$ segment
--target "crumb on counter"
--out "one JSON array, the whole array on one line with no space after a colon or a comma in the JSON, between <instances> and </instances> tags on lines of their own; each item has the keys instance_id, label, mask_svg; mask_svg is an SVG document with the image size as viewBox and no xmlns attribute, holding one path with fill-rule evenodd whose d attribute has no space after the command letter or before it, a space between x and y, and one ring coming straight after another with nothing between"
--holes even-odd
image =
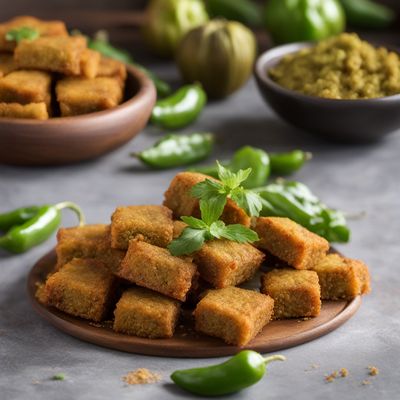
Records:
<instances>
[{"instance_id":1,"label":"crumb on counter","mask_svg":"<svg viewBox=\"0 0 400 400\"><path fill-rule=\"evenodd\" d=\"M327 375L325 375L325 378L326 382L333 382L338 376L338 371L333 371L331 374Z\"/></svg>"},{"instance_id":2,"label":"crumb on counter","mask_svg":"<svg viewBox=\"0 0 400 400\"><path fill-rule=\"evenodd\" d=\"M122 379L124 382L130 385L143 384L155 383L161 380L161 375L157 373L151 371L145 368L140 368L133 371L128 372Z\"/></svg>"},{"instance_id":3,"label":"crumb on counter","mask_svg":"<svg viewBox=\"0 0 400 400\"><path fill-rule=\"evenodd\" d=\"M341 377L345 378L346 377L349 375L349 372L347 368L341 368L339 372Z\"/></svg>"},{"instance_id":4,"label":"crumb on counter","mask_svg":"<svg viewBox=\"0 0 400 400\"><path fill-rule=\"evenodd\" d=\"M377 367L373 366L368 366L369 374L371 376L375 376L379 374L379 369Z\"/></svg>"},{"instance_id":5,"label":"crumb on counter","mask_svg":"<svg viewBox=\"0 0 400 400\"><path fill-rule=\"evenodd\" d=\"M362 383L362 385L370 385L371 383L371 381L367 380L363 380Z\"/></svg>"}]
</instances>

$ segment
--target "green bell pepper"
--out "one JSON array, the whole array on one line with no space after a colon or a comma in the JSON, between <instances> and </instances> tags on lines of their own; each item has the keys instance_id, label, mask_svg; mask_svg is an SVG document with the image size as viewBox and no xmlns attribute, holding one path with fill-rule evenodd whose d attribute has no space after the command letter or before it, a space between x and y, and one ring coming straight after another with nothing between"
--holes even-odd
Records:
<instances>
[{"instance_id":1,"label":"green bell pepper","mask_svg":"<svg viewBox=\"0 0 400 400\"><path fill-rule=\"evenodd\" d=\"M269 0L265 9L265 25L275 43L279 44L302 41L314 41L323 39L343 32L345 25L345 13L340 3L336 0Z\"/></svg>"}]
</instances>

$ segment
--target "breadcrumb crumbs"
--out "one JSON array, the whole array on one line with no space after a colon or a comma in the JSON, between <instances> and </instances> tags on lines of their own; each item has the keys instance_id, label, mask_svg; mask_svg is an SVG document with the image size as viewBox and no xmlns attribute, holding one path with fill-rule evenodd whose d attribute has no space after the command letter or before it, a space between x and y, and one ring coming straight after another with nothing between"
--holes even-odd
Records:
<instances>
[{"instance_id":1,"label":"breadcrumb crumbs","mask_svg":"<svg viewBox=\"0 0 400 400\"><path fill-rule=\"evenodd\" d=\"M344 378L348 376L349 373L347 369L345 368L341 368L340 371L340 376Z\"/></svg>"},{"instance_id":2,"label":"breadcrumb crumbs","mask_svg":"<svg viewBox=\"0 0 400 400\"><path fill-rule=\"evenodd\" d=\"M334 371L329 375L325 375L325 380L328 382L333 382L338 376L338 371Z\"/></svg>"},{"instance_id":3,"label":"breadcrumb crumbs","mask_svg":"<svg viewBox=\"0 0 400 400\"><path fill-rule=\"evenodd\" d=\"M130 385L143 384L155 383L161 380L161 375L157 373L151 371L145 368L139 368L139 369L132 371L128 372L122 379L124 382Z\"/></svg>"},{"instance_id":4,"label":"breadcrumb crumbs","mask_svg":"<svg viewBox=\"0 0 400 400\"><path fill-rule=\"evenodd\" d=\"M371 383L371 381L367 380L363 380L362 383L362 385L370 385Z\"/></svg>"},{"instance_id":5,"label":"breadcrumb crumbs","mask_svg":"<svg viewBox=\"0 0 400 400\"><path fill-rule=\"evenodd\" d=\"M371 376L375 376L379 374L379 369L377 367L373 366L368 366L369 374Z\"/></svg>"}]
</instances>

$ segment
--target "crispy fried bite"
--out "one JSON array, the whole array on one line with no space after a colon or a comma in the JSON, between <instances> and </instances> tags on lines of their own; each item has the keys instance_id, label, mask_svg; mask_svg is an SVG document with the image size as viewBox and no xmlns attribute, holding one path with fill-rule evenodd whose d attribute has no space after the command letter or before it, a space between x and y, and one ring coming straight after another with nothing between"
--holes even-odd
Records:
<instances>
[{"instance_id":1,"label":"crispy fried bite","mask_svg":"<svg viewBox=\"0 0 400 400\"><path fill-rule=\"evenodd\" d=\"M0 118L13 118L28 119L47 120L49 117L47 107L43 101L42 103L32 103L24 105L17 103L0 103Z\"/></svg>"},{"instance_id":2,"label":"crispy fried bite","mask_svg":"<svg viewBox=\"0 0 400 400\"><path fill-rule=\"evenodd\" d=\"M325 300L337 300L341 299L350 300L361 294L365 294L370 292L370 277L368 268L362 261L346 258L336 254L329 254L312 269L318 274L321 290L321 298Z\"/></svg>"},{"instance_id":3,"label":"crispy fried bite","mask_svg":"<svg viewBox=\"0 0 400 400\"><path fill-rule=\"evenodd\" d=\"M81 71L81 59L86 47L86 39L82 36L57 36L53 37L40 37L34 41L24 40L20 41L15 49L14 58L16 63L20 68L35 69L60 73L66 75L80 75Z\"/></svg>"},{"instance_id":4,"label":"crispy fried bite","mask_svg":"<svg viewBox=\"0 0 400 400\"><path fill-rule=\"evenodd\" d=\"M196 308L194 313L195 319L195 329L199 332L223 339L226 343L241 346L245 345L259 333L270 320L273 314L274 300L269 296L250 290L243 289L235 287L228 287L223 289L211 290L201 299Z\"/></svg>"},{"instance_id":5,"label":"crispy fried bite","mask_svg":"<svg viewBox=\"0 0 400 400\"><path fill-rule=\"evenodd\" d=\"M114 311L115 318L114 327L114 331L147 338L165 338L172 337L179 316L180 306L179 302L155 292L144 288L135 287L125 290Z\"/></svg>"},{"instance_id":6,"label":"crispy fried bite","mask_svg":"<svg viewBox=\"0 0 400 400\"><path fill-rule=\"evenodd\" d=\"M243 244L227 240L215 240L205 243L199 251L194 254L194 261L198 268L200 276L206 281L216 288L223 288L229 286L236 286L251 278L259 268L264 258L264 254L249 244Z\"/></svg>"},{"instance_id":7,"label":"crispy fried bite","mask_svg":"<svg viewBox=\"0 0 400 400\"><path fill-rule=\"evenodd\" d=\"M117 275L140 286L148 288L165 295L181 301L185 301L187 294L192 286L193 282L197 279L197 269L195 265L187 259L173 256L165 249L140 241L134 240L130 242L128 250Z\"/></svg>"},{"instance_id":8,"label":"crispy fried bite","mask_svg":"<svg viewBox=\"0 0 400 400\"><path fill-rule=\"evenodd\" d=\"M318 281L318 276L314 271L289 269L275 269L261 276L261 292L270 296L274 299L274 317L278 319L288 318L309 317L314 317L319 315L321 307L320 292L320 287Z\"/></svg>"},{"instance_id":9,"label":"crispy fried bite","mask_svg":"<svg viewBox=\"0 0 400 400\"><path fill-rule=\"evenodd\" d=\"M0 79L4 76L17 69L17 66L15 62L14 63L13 55L8 53L0 53Z\"/></svg>"},{"instance_id":10,"label":"crispy fried bite","mask_svg":"<svg viewBox=\"0 0 400 400\"><path fill-rule=\"evenodd\" d=\"M173 239L175 239L177 238L181 235L183 231L188 225L182 221L178 220L174 220L173 223Z\"/></svg>"},{"instance_id":11,"label":"crispy fried bite","mask_svg":"<svg viewBox=\"0 0 400 400\"><path fill-rule=\"evenodd\" d=\"M142 206L128 206L118 207L114 212L111 219L112 248L128 249L129 241L133 239L142 240L160 247L166 247L171 241L173 237L173 229L172 212L167 207L155 205L146 205Z\"/></svg>"},{"instance_id":12,"label":"crispy fried bite","mask_svg":"<svg viewBox=\"0 0 400 400\"><path fill-rule=\"evenodd\" d=\"M90 79L95 78L98 74L99 65L101 56L99 52L90 49L86 49L82 52L80 64L81 75L86 78Z\"/></svg>"},{"instance_id":13,"label":"crispy fried bite","mask_svg":"<svg viewBox=\"0 0 400 400\"><path fill-rule=\"evenodd\" d=\"M51 94L50 90L51 82L51 75L45 72L24 70L20 70L18 71L14 71L0 79L0 102L11 103L18 103L24 105L32 103L40 103L44 102L49 109L51 98Z\"/></svg>"},{"instance_id":14,"label":"crispy fried bite","mask_svg":"<svg viewBox=\"0 0 400 400\"><path fill-rule=\"evenodd\" d=\"M99 77L109 77L118 79L121 83L122 87L123 86L127 76L127 72L125 64L117 60L102 56L99 65L97 75Z\"/></svg>"},{"instance_id":15,"label":"crispy fried bite","mask_svg":"<svg viewBox=\"0 0 400 400\"><path fill-rule=\"evenodd\" d=\"M163 204L172 210L175 218L178 219L182 216L193 216L200 217L199 200L193 197L190 192L193 186L207 179L214 180L216 179L203 174L192 172L181 172L176 175L171 182L169 187L165 193L165 199ZM221 219L228 224L242 224L246 226L250 226L250 217L239 207L232 200L228 199L223 213Z\"/></svg>"},{"instance_id":16,"label":"crispy fried bite","mask_svg":"<svg viewBox=\"0 0 400 400\"><path fill-rule=\"evenodd\" d=\"M60 270L50 276L46 282L45 289L45 294L48 304L54 306L60 310L72 315L95 321L101 321L106 315L115 292L116 278L105 268L103 263L97 260L89 259L80 259L76 258L71 261Z\"/></svg>"},{"instance_id":17,"label":"crispy fried bite","mask_svg":"<svg viewBox=\"0 0 400 400\"><path fill-rule=\"evenodd\" d=\"M68 36L68 32L65 25L63 21L46 21L40 20L34 17L28 16L18 16L4 23L0 24L0 51L13 52L16 46L16 41L7 41L5 36L10 30L25 27L33 28L38 30L39 34L44 37L49 36Z\"/></svg>"},{"instance_id":18,"label":"crispy fried bite","mask_svg":"<svg viewBox=\"0 0 400 400\"><path fill-rule=\"evenodd\" d=\"M261 217L256 219L255 225L253 229L258 233L260 240L255 244L259 248L264 249L286 262L291 266L297 269L311 269L321 261L325 256L329 248L329 243L323 238L309 231L295 222L287 218L275 217Z\"/></svg>"},{"instance_id":19,"label":"crispy fried bite","mask_svg":"<svg viewBox=\"0 0 400 400\"><path fill-rule=\"evenodd\" d=\"M94 225L87 225L75 227L58 229L57 238L58 242L56 246L57 261L56 270L62 267L74 258L93 258L103 262L108 269L115 274L119 268L121 262L125 255L125 251L111 248L111 234L109 225L99 224Z\"/></svg>"},{"instance_id":20,"label":"crispy fried bite","mask_svg":"<svg viewBox=\"0 0 400 400\"><path fill-rule=\"evenodd\" d=\"M65 117L85 114L105 110L116 107L123 100L123 93L120 85L116 79L112 78L101 77L90 79L75 77L77 78L65 78L57 82L56 89L57 99L60 105L61 115Z\"/></svg>"}]
</instances>

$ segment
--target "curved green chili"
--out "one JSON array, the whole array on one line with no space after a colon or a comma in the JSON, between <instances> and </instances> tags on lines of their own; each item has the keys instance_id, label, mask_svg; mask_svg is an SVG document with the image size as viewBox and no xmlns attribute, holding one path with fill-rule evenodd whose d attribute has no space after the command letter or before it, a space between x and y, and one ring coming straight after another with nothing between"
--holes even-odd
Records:
<instances>
[{"instance_id":1,"label":"curved green chili","mask_svg":"<svg viewBox=\"0 0 400 400\"><path fill-rule=\"evenodd\" d=\"M214 140L214 135L210 133L194 133L190 135L181 135L171 134L166 136L149 148L141 152L132 154L134 156L139 158L144 163L151 167L160 169L167 168L171 168L198 162L209 156L213 148Z\"/></svg>"},{"instance_id":2,"label":"curved green chili","mask_svg":"<svg viewBox=\"0 0 400 400\"><path fill-rule=\"evenodd\" d=\"M259 194L262 200L263 207L259 216L273 216L286 217L295 221L309 230L325 238L330 242L348 242L350 238L350 231L346 223L346 219L341 211L330 209L315 196L311 192L303 183L279 180L260 188L254 189L255 192Z\"/></svg>"},{"instance_id":3,"label":"curved green chili","mask_svg":"<svg viewBox=\"0 0 400 400\"><path fill-rule=\"evenodd\" d=\"M207 367L183 370L179 370L172 373L171 378L176 385L192 393L204 396L217 396L237 392L254 384L261 380L266 371L266 366L269 362L277 360L283 361L286 358L280 355L276 355L265 358L255 351L245 350L240 352L225 362L220 364Z\"/></svg>"},{"instance_id":4,"label":"curved green chili","mask_svg":"<svg viewBox=\"0 0 400 400\"><path fill-rule=\"evenodd\" d=\"M394 10L384 5L371 0L340 0L341 3L345 11L347 22L354 27L367 28L384 28L390 26L396 18Z\"/></svg>"},{"instance_id":5,"label":"curved green chili","mask_svg":"<svg viewBox=\"0 0 400 400\"><path fill-rule=\"evenodd\" d=\"M51 236L59 226L61 222L61 209L68 208L72 210L78 215L80 225L84 224L84 217L82 211L76 204L69 202L63 202L55 205L46 205L39 207L36 214L30 219L19 225L15 225L8 230L5 235L0 237L0 248L4 249L10 252L17 253L22 253L43 242Z\"/></svg>"},{"instance_id":6,"label":"curved green chili","mask_svg":"<svg viewBox=\"0 0 400 400\"><path fill-rule=\"evenodd\" d=\"M301 168L304 164L304 163L312 158L312 154L301 150L294 150L290 152L278 153L269 153L271 165L271 173L278 175L289 175L295 172Z\"/></svg>"},{"instance_id":7,"label":"curved green chili","mask_svg":"<svg viewBox=\"0 0 400 400\"><path fill-rule=\"evenodd\" d=\"M34 217L36 215L40 208L39 206L30 206L26 207L19 208L5 213L0 214L0 231L6 232L14 226L20 225Z\"/></svg>"},{"instance_id":8,"label":"curved green chili","mask_svg":"<svg viewBox=\"0 0 400 400\"><path fill-rule=\"evenodd\" d=\"M270 160L268 154L264 150L248 146L244 146L235 152L231 160L219 163L233 172L237 172L241 169L251 168L252 172L246 181L243 182L243 187L248 188L246 189L259 187L265 184L270 174ZM213 177L218 179L218 169L216 164L209 166L201 166L190 169L195 172L199 172Z\"/></svg>"},{"instance_id":9,"label":"curved green chili","mask_svg":"<svg viewBox=\"0 0 400 400\"><path fill-rule=\"evenodd\" d=\"M178 129L187 126L197 118L204 107L207 99L206 94L200 85L196 84L183 86L172 95L164 99L158 100L152 112L151 119L150 119L152 123L166 129Z\"/></svg>"}]
</instances>

